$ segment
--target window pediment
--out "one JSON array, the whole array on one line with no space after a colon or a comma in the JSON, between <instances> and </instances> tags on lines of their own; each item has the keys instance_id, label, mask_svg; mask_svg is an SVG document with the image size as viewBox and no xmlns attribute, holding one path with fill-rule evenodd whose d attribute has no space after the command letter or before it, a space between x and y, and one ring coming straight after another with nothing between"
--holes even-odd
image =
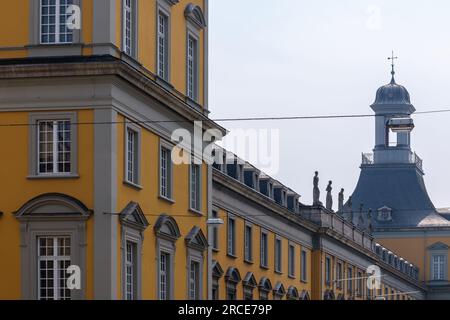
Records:
<instances>
[{"instance_id":1,"label":"window pediment","mask_svg":"<svg viewBox=\"0 0 450 320\"><path fill-rule=\"evenodd\" d=\"M441 242L437 242L433 244L426 249L430 250L448 250L449 248L449 246Z\"/></svg>"},{"instance_id":2,"label":"window pediment","mask_svg":"<svg viewBox=\"0 0 450 320\"><path fill-rule=\"evenodd\" d=\"M248 272L244 278L243 283L244 286L253 288L257 287L258 284L254 275L252 272Z\"/></svg>"},{"instance_id":3,"label":"window pediment","mask_svg":"<svg viewBox=\"0 0 450 320\"><path fill-rule=\"evenodd\" d=\"M149 225L149 223L146 218L143 212L138 203L134 202L130 202L120 214L119 217L120 221L124 224L126 224L142 231L146 229Z\"/></svg>"},{"instance_id":4,"label":"window pediment","mask_svg":"<svg viewBox=\"0 0 450 320\"><path fill-rule=\"evenodd\" d=\"M175 241L179 239L181 235L179 228L174 218L171 217L165 214L164 214L160 216L155 224L154 229L155 233L157 236L165 238L171 241Z\"/></svg>"},{"instance_id":5,"label":"window pediment","mask_svg":"<svg viewBox=\"0 0 450 320\"><path fill-rule=\"evenodd\" d=\"M187 5L187 6L184 13L187 20L193 23L197 28L202 29L206 27L206 20L203 13L201 8L198 6L192 3L191 3Z\"/></svg>"},{"instance_id":6,"label":"window pediment","mask_svg":"<svg viewBox=\"0 0 450 320\"><path fill-rule=\"evenodd\" d=\"M266 291L268 292L272 290L272 285L269 279L265 277L262 277L258 285L260 290Z\"/></svg>"},{"instance_id":7,"label":"window pediment","mask_svg":"<svg viewBox=\"0 0 450 320\"><path fill-rule=\"evenodd\" d=\"M227 282L238 283L241 281L241 277L239 272L236 268L230 267L227 271L225 275L225 279Z\"/></svg>"},{"instance_id":8,"label":"window pediment","mask_svg":"<svg viewBox=\"0 0 450 320\"><path fill-rule=\"evenodd\" d=\"M289 299L294 299L295 299L295 300L299 298L299 293L297 288L293 286L291 286L288 288L287 295Z\"/></svg>"},{"instance_id":9,"label":"window pediment","mask_svg":"<svg viewBox=\"0 0 450 320\"><path fill-rule=\"evenodd\" d=\"M212 274L214 278L221 278L223 276L224 272L221 266L218 261L213 261L212 266Z\"/></svg>"},{"instance_id":10,"label":"window pediment","mask_svg":"<svg viewBox=\"0 0 450 320\"><path fill-rule=\"evenodd\" d=\"M204 251L206 250L208 246L208 242L206 238L201 229L197 226L191 229L191 230L185 238L186 245L189 247L200 250L200 251Z\"/></svg>"},{"instance_id":11,"label":"window pediment","mask_svg":"<svg viewBox=\"0 0 450 320\"><path fill-rule=\"evenodd\" d=\"M278 296L284 296L286 293L286 291L283 284L280 282L278 282L275 286L273 290L274 294Z\"/></svg>"},{"instance_id":12,"label":"window pediment","mask_svg":"<svg viewBox=\"0 0 450 320\"><path fill-rule=\"evenodd\" d=\"M16 218L20 220L44 218L75 218L88 219L92 213L82 202L68 195L56 193L46 193L48 194L43 194L32 199L25 204L18 210L15 213Z\"/></svg>"}]
</instances>

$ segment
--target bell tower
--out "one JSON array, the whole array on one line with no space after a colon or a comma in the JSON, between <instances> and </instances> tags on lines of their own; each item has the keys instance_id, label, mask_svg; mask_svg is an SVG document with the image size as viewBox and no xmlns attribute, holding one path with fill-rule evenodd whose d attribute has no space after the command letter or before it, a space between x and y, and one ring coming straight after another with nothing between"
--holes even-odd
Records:
<instances>
[{"instance_id":1,"label":"bell tower","mask_svg":"<svg viewBox=\"0 0 450 320\"><path fill-rule=\"evenodd\" d=\"M379 88L377 92L375 102L370 106L375 113L375 144L373 158L374 164L393 163L410 163L415 160L415 155L411 151L411 132L414 128L414 123L411 115L416 111L410 100L410 96L406 88L400 85L395 82L395 66L394 61L398 58L393 55L388 59L392 60L392 69L391 73L392 77L390 83Z\"/></svg>"}]
</instances>

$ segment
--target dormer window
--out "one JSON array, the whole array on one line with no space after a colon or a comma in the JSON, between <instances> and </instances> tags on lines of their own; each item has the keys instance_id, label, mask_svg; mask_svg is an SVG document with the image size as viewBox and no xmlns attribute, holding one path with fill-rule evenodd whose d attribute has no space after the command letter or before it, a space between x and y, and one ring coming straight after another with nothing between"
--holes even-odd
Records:
<instances>
[{"instance_id":1,"label":"dormer window","mask_svg":"<svg viewBox=\"0 0 450 320\"><path fill-rule=\"evenodd\" d=\"M378 213L377 220L383 222L387 222L392 221L392 209L386 206L382 207L383 208L378 209Z\"/></svg>"}]
</instances>

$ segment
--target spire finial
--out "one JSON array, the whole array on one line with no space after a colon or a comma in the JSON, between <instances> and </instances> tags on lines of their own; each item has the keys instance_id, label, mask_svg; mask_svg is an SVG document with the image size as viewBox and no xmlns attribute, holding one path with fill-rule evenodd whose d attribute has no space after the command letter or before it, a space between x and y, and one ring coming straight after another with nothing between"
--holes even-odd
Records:
<instances>
[{"instance_id":1,"label":"spire finial","mask_svg":"<svg viewBox=\"0 0 450 320\"><path fill-rule=\"evenodd\" d=\"M394 51L392 51L392 53L391 57L388 57L388 60L391 60L391 65L392 69L391 74L392 76L391 83L395 83L394 74L395 76L395 68L394 70L395 64L395 59L398 59L398 57L394 56Z\"/></svg>"}]
</instances>

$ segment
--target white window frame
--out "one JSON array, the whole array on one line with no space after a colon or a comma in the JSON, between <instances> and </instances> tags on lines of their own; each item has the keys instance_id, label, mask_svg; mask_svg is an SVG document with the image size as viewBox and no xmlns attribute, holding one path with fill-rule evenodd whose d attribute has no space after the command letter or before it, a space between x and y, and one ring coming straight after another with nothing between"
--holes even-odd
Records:
<instances>
[{"instance_id":1,"label":"white window frame","mask_svg":"<svg viewBox=\"0 0 450 320\"><path fill-rule=\"evenodd\" d=\"M57 120L38 120L37 125L37 169L38 175L68 174L72 173L72 164L71 160L72 146L73 142L71 140L72 135L71 132L73 126L71 123L70 119L59 119ZM53 162L52 160L53 172L42 172L40 168L41 162L40 163L41 145L41 141L40 139L41 135L40 126L44 123L52 123L52 153ZM62 159L60 159L60 152L57 146L62 142L69 143L69 159L70 171L60 171L58 167ZM61 122L65 128L67 122L69 125L69 141L65 141L65 139L59 141L59 131L58 129ZM65 133L63 130L63 134Z\"/></svg>"},{"instance_id":2,"label":"white window frame","mask_svg":"<svg viewBox=\"0 0 450 320\"><path fill-rule=\"evenodd\" d=\"M60 274L59 263L63 262L67 262L70 267L72 259L71 255L60 255L59 252L60 247L59 242L60 239L69 240L69 249L72 254L72 240L70 235L63 235L59 236L53 235L47 235L45 236L38 236L37 239L37 263L38 261L37 270L37 275L38 277L37 282L38 286L37 291L39 300L71 300L70 291L68 297L61 297L60 290L67 289L67 279L69 275L65 271L64 273L66 281L62 282L66 285L62 288L60 286ZM53 266L51 270L53 270L53 297L45 297L45 298L41 296L41 261L53 262ZM52 255L41 255L41 239L49 239L53 242L51 246L53 253Z\"/></svg>"},{"instance_id":3,"label":"white window frame","mask_svg":"<svg viewBox=\"0 0 450 320\"><path fill-rule=\"evenodd\" d=\"M61 16L62 14L60 10L61 8L61 1L70 1L73 3L67 4L67 7L71 5L75 5L77 1L71 0L55 0L55 12L54 16L55 20L54 24L50 23L46 24L49 28L54 25L54 33L47 33L47 36L54 35L55 39L53 42L49 41L43 41L43 36L46 35L42 32L43 24L43 1L39 0L39 43L44 45L61 44L69 44L74 43L75 34L74 30L68 29L63 33L60 32L61 22ZM60 36L61 38L62 34L73 37L71 41L61 41ZM67 18L67 10L65 15Z\"/></svg>"},{"instance_id":4,"label":"white window frame","mask_svg":"<svg viewBox=\"0 0 450 320\"><path fill-rule=\"evenodd\" d=\"M173 147L167 143L161 141L160 147L159 160L159 183L160 197L169 200L173 201L173 167L171 157L172 149Z\"/></svg>"},{"instance_id":5,"label":"white window frame","mask_svg":"<svg viewBox=\"0 0 450 320\"><path fill-rule=\"evenodd\" d=\"M124 181L132 186L140 188L140 172L141 160L140 162L141 154L141 131L139 127L131 123L127 123L125 127L125 147L124 151L125 156ZM129 138L131 133L133 135L133 139L132 150L129 150L130 144ZM130 153L133 158L130 161ZM132 167L130 173L130 163ZM129 178L131 173L131 179Z\"/></svg>"},{"instance_id":6,"label":"white window frame","mask_svg":"<svg viewBox=\"0 0 450 320\"><path fill-rule=\"evenodd\" d=\"M200 285L201 279L200 280L201 273L201 269L200 271L201 266L199 262L192 260L190 261L189 274L189 300L199 300L200 296Z\"/></svg>"},{"instance_id":7,"label":"white window frame","mask_svg":"<svg viewBox=\"0 0 450 320\"><path fill-rule=\"evenodd\" d=\"M137 0L122 0L122 51L131 57L136 57L137 55L137 19L138 15L137 14Z\"/></svg>"},{"instance_id":8,"label":"white window frame","mask_svg":"<svg viewBox=\"0 0 450 320\"><path fill-rule=\"evenodd\" d=\"M194 35L192 32L188 31L187 39L186 56L186 72L187 82L186 80L187 95L191 100L196 101L198 100L199 82L199 40L198 36Z\"/></svg>"},{"instance_id":9,"label":"white window frame","mask_svg":"<svg viewBox=\"0 0 450 320\"><path fill-rule=\"evenodd\" d=\"M157 76L169 83L170 79L170 12L164 8L160 5L157 10L156 28L157 32L156 52L157 72ZM161 24L162 20L165 24L163 25ZM163 30L160 30L162 26Z\"/></svg>"},{"instance_id":10,"label":"white window frame","mask_svg":"<svg viewBox=\"0 0 450 320\"><path fill-rule=\"evenodd\" d=\"M170 274L171 262L171 254L162 250L158 253L160 254L158 266L159 270L159 281L158 296L159 300L170 300L170 285L171 278ZM164 264L164 269L162 268Z\"/></svg>"},{"instance_id":11,"label":"white window frame","mask_svg":"<svg viewBox=\"0 0 450 320\"><path fill-rule=\"evenodd\" d=\"M432 274L432 280L435 281L445 280L445 264L446 258L444 254L434 254L431 256ZM440 260L438 261L435 260Z\"/></svg>"},{"instance_id":12,"label":"white window frame","mask_svg":"<svg viewBox=\"0 0 450 320\"><path fill-rule=\"evenodd\" d=\"M125 293L125 300L136 300L138 296L138 284L137 267L138 261L137 257L138 253L138 244L135 242L127 239L125 243L125 289L124 287Z\"/></svg>"}]
</instances>

